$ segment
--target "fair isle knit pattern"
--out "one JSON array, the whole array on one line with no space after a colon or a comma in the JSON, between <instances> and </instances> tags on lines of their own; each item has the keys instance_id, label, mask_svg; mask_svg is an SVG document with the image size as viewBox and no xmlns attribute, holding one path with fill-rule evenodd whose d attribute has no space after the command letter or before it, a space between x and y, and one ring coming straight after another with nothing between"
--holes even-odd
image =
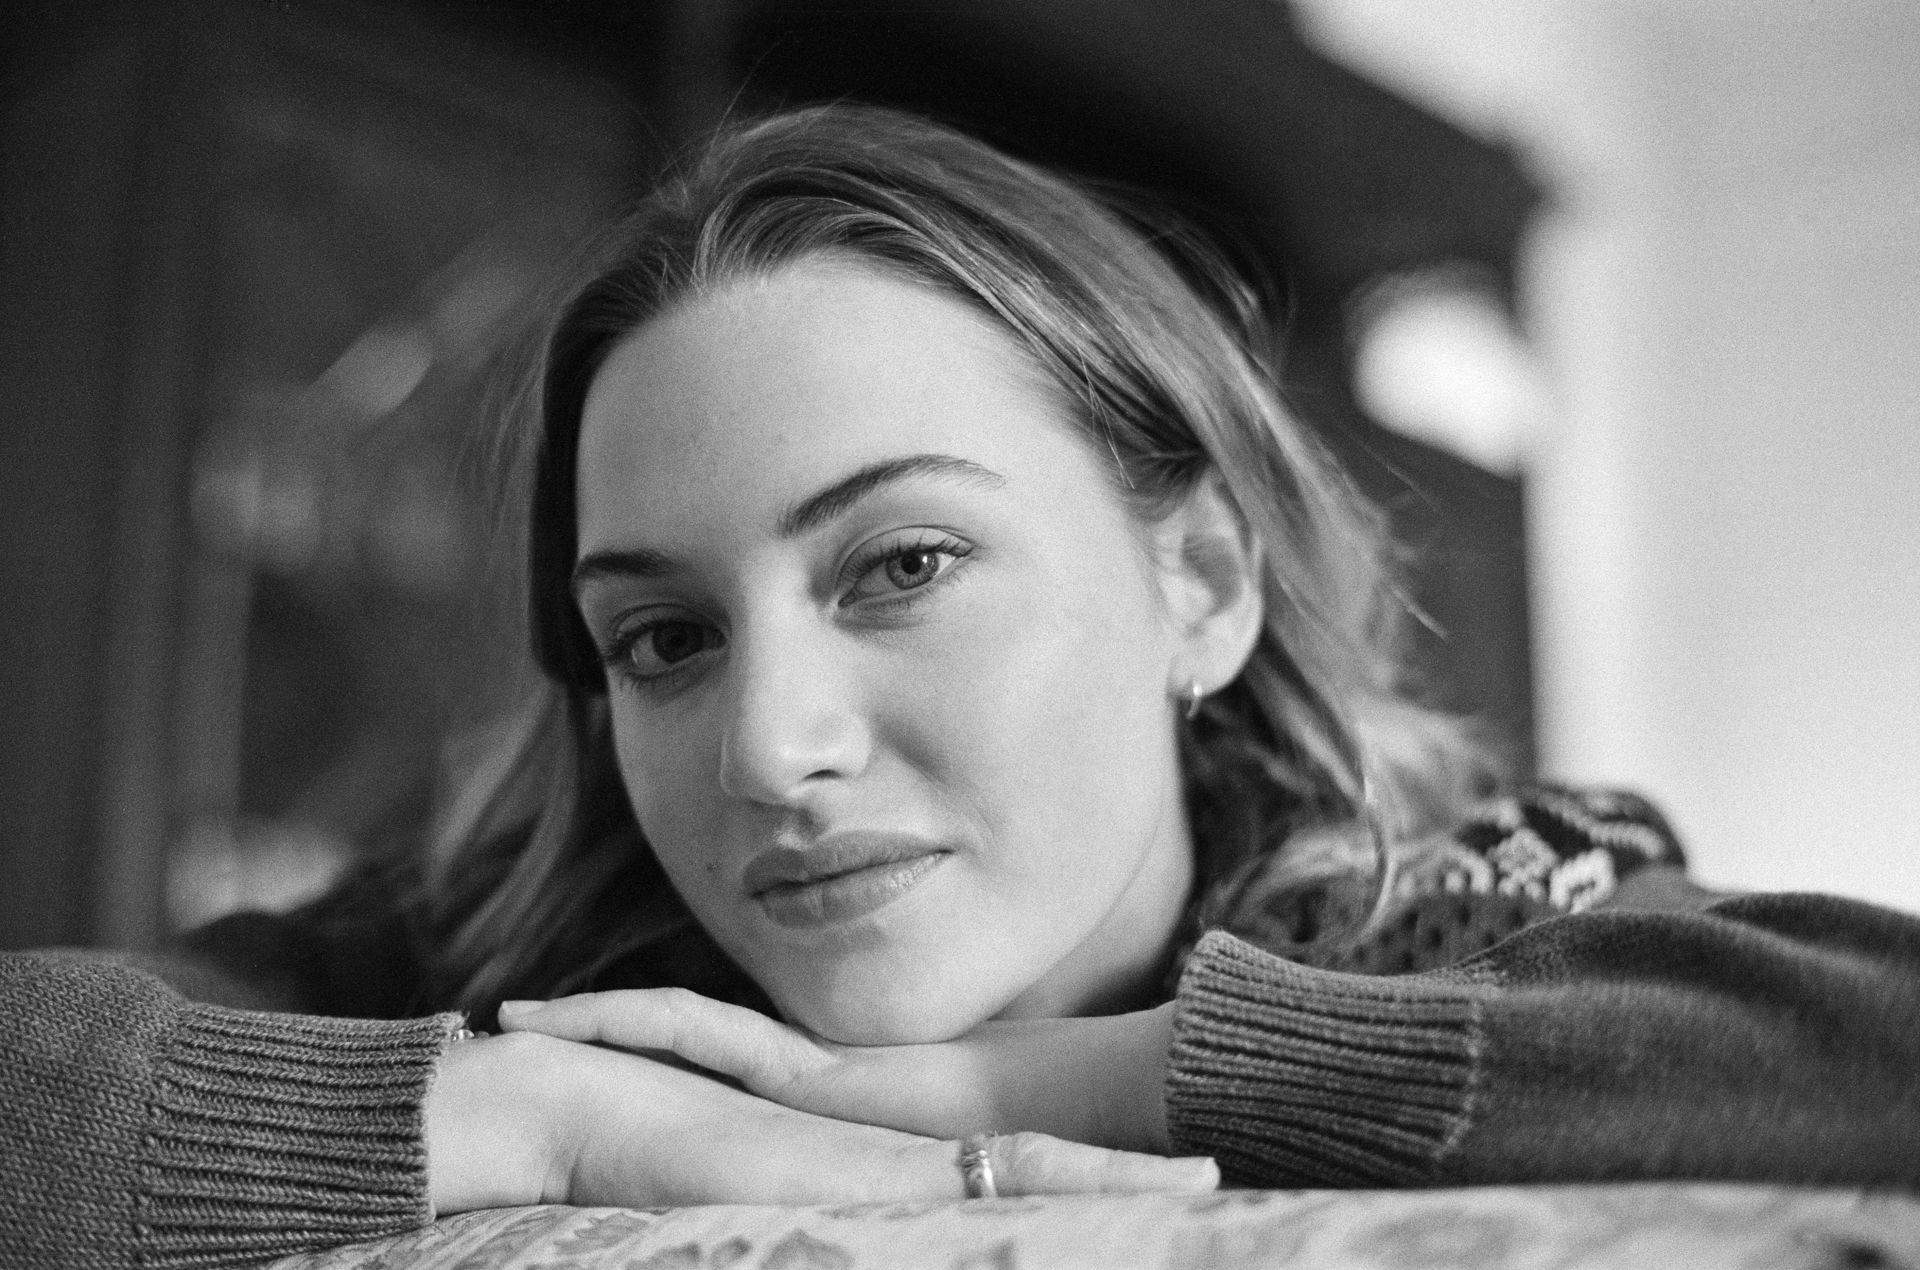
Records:
<instances>
[{"instance_id":1,"label":"fair isle knit pattern","mask_svg":"<svg viewBox=\"0 0 1920 1270\"><path fill-rule=\"evenodd\" d=\"M1299 964L1370 974L1401 974L1451 965L1544 918L1584 911L1611 898L1620 883L1649 866L1685 867L1684 851L1663 817L1647 800L1626 791L1535 784L1485 801L1452 830L1396 847L1388 899L1379 918L1366 924L1372 882L1343 863L1301 870L1283 853L1256 858L1215 885L1202 903L1200 930L1220 929Z\"/></svg>"},{"instance_id":2,"label":"fair isle knit pattern","mask_svg":"<svg viewBox=\"0 0 1920 1270\"><path fill-rule=\"evenodd\" d=\"M1379 918L1362 923L1373 889L1356 871L1352 839L1329 833L1289 844L1290 857L1252 865L1208 896L1207 925L1180 977L1164 1107L1175 1152L1216 1156L1228 1183L1267 1186L1433 1185L1686 1178L1920 1187L1920 919L1835 896L1718 894L1692 883L1671 830L1646 802L1626 793L1535 787L1487 803L1452 832L1402 847Z\"/></svg>"},{"instance_id":3,"label":"fair isle knit pattern","mask_svg":"<svg viewBox=\"0 0 1920 1270\"><path fill-rule=\"evenodd\" d=\"M1472 992L1422 984L1418 992L1403 990L1394 977L1451 966L1546 918L1587 910L1610 899L1621 882L1651 866L1683 867L1682 847L1648 801L1618 790L1577 790L1539 784L1486 800L1450 831L1396 847L1385 905L1371 922L1372 881L1356 870L1351 840L1330 834L1322 847L1258 857L1215 884L1201 901L1198 944L1180 958L1181 1032L1168 1097L1183 1136L1205 1142L1229 1178L1336 1185L1408 1185L1432 1181L1436 1162L1467 1124L1475 1071L1476 1004Z\"/></svg>"}]
</instances>

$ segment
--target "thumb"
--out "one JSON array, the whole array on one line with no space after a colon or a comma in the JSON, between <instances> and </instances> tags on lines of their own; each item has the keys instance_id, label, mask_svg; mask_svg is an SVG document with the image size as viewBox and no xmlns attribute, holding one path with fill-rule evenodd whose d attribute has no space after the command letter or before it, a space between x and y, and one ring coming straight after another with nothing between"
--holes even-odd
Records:
<instances>
[{"instance_id":1,"label":"thumb","mask_svg":"<svg viewBox=\"0 0 1920 1270\"><path fill-rule=\"evenodd\" d=\"M682 988L620 990L580 994L547 1002L503 1001L498 1014L504 1031L531 1031L578 1042L605 1044L632 1051L667 1051L704 1069L733 1078L754 1093L770 1098L788 1083L831 1061L818 1045L794 1029L747 1008L720 1002Z\"/></svg>"}]
</instances>

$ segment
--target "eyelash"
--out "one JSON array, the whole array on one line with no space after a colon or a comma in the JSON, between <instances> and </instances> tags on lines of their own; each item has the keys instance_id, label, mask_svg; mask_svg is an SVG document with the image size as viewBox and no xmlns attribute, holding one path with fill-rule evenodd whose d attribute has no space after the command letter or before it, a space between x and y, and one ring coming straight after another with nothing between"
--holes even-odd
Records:
<instances>
[{"instance_id":1,"label":"eyelash","mask_svg":"<svg viewBox=\"0 0 1920 1270\"><path fill-rule=\"evenodd\" d=\"M847 587L839 608L868 599L889 609L914 604L952 577L957 566L973 553L973 546L949 535L922 530L889 537L853 557L841 572ZM610 672L630 687L642 690L660 689L682 673L682 668L707 647L656 672L641 672L633 666L633 654L640 644L662 629L673 625L700 626L697 621L678 616L643 622L616 633L601 651L601 660ZM894 588L892 598L857 596L856 584L893 562L914 555L943 556L951 559L930 578L915 585Z\"/></svg>"},{"instance_id":2,"label":"eyelash","mask_svg":"<svg viewBox=\"0 0 1920 1270\"><path fill-rule=\"evenodd\" d=\"M917 597L945 581L957 566L973 552L972 546L952 536L937 531L919 530L899 533L882 539L849 560L843 571L849 597L853 595L856 584L891 562L915 555L948 556L952 560L932 577L917 585L896 588L895 595ZM908 602L895 599L894 603Z\"/></svg>"}]
</instances>

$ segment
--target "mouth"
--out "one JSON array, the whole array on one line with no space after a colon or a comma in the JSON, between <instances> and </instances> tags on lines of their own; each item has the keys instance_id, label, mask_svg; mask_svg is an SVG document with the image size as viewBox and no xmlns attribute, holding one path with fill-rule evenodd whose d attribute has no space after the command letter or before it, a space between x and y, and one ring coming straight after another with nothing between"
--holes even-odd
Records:
<instances>
[{"instance_id":1,"label":"mouth","mask_svg":"<svg viewBox=\"0 0 1920 1270\"><path fill-rule=\"evenodd\" d=\"M807 848L780 846L761 852L748 863L743 879L746 891L776 924L791 928L819 927L850 921L879 910L912 891L953 854L951 847L925 839L900 835L855 833L833 836Z\"/></svg>"}]
</instances>

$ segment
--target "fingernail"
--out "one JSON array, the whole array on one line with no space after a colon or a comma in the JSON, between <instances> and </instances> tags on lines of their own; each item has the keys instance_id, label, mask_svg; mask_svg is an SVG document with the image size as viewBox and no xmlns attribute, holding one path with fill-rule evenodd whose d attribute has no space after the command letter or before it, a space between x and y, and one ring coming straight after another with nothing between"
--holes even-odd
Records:
<instances>
[{"instance_id":1,"label":"fingernail","mask_svg":"<svg viewBox=\"0 0 1920 1270\"><path fill-rule=\"evenodd\" d=\"M498 1013L503 1020L510 1016L517 1018L522 1018L543 1008L544 1002L533 1000L511 1000L501 1002L498 1008Z\"/></svg>"}]
</instances>

